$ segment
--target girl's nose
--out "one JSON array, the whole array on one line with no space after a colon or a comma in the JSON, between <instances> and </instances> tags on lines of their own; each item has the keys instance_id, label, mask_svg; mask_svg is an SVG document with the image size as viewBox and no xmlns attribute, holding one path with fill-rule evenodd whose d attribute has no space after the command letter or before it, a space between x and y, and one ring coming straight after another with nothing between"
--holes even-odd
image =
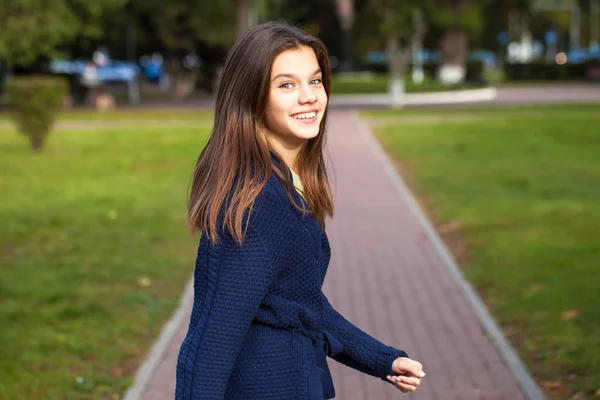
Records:
<instances>
[{"instance_id":1,"label":"girl's nose","mask_svg":"<svg viewBox=\"0 0 600 400\"><path fill-rule=\"evenodd\" d=\"M314 91L310 86L304 86L300 88L301 92L299 97L299 101L301 104L308 103L314 103L317 99L316 93Z\"/></svg>"}]
</instances>

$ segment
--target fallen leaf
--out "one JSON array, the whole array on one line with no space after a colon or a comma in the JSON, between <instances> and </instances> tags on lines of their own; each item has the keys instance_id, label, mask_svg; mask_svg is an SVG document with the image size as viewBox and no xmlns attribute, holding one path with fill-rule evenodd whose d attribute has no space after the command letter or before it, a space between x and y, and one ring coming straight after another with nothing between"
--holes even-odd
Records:
<instances>
[{"instance_id":1,"label":"fallen leaf","mask_svg":"<svg viewBox=\"0 0 600 400\"><path fill-rule=\"evenodd\" d=\"M565 397L568 395L568 392L562 385L559 381L542 381L541 383L540 381L540 386L558 396Z\"/></svg>"},{"instance_id":2,"label":"fallen leaf","mask_svg":"<svg viewBox=\"0 0 600 400\"><path fill-rule=\"evenodd\" d=\"M545 286L541 284L536 283L532 285L531 286L529 290L530 293L535 293L540 291L544 289L545 287Z\"/></svg>"},{"instance_id":3,"label":"fallen leaf","mask_svg":"<svg viewBox=\"0 0 600 400\"><path fill-rule=\"evenodd\" d=\"M562 314L562 318L566 320L571 320L576 318L580 315L580 311L576 309L573 309L565 311Z\"/></svg>"},{"instance_id":4,"label":"fallen leaf","mask_svg":"<svg viewBox=\"0 0 600 400\"><path fill-rule=\"evenodd\" d=\"M542 387L548 390L555 390L561 387L560 382L556 381L543 381L539 383Z\"/></svg>"},{"instance_id":5,"label":"fallen leaf","mask_svg":"<svg viewBox=\"0 0 600 400\"><path fill-rule=\"evenodd\" d=\"M147 287L151 285L152 283L151 279L147 277L140 277L138 280L138 284L143 287Z\"/></svg>"},{"instance_id":6,"label":"fallen leaf","mask_svg":"<svg viewBox=\"0 0 600 400\"><path fill-rule=\"evenodd\" d=\"M443 225L442 224L439 228L440 233L453 233L459 231L460 231L463 226L462 222L455 220L457 221L452 221Z\"/></svg>"}]
</instances>

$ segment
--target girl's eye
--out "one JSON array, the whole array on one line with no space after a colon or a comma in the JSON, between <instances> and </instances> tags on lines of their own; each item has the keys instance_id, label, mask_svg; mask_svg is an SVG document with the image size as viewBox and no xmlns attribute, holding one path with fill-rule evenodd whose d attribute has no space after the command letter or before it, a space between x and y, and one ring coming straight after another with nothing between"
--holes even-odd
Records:
<instances>
[{"instance_id":1,"label":"girl's eye","mask_svg":"<svg viewBox=\"0 0 600 400\"><path fill-rule=\"evenodd\" d=\"M287 82L283 84L279 87L282 88L287 89L291 89L292 87L292 83L288 82Z\"/></svg>"},{"instance_id":2,"label":"girl's eye","mask_svg":"<svg viewBox=\"0 0 600 400\"><path fill-rule=\"evenodd\" d=\"M314 79L310 82L313 84L317 85L321 83L322 81L321 79L317 78L315 79Z\"/></svg>"}]
</instances>

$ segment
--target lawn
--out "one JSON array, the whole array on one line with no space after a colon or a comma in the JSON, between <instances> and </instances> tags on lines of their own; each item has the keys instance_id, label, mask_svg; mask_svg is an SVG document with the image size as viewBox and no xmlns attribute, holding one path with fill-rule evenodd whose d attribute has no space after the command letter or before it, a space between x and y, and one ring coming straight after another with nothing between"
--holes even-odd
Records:
<instances>
[{"instance_id":1,"label":"lawn","mask_svg":"<svg viewBox=\"0 0 600 400\"><path fill-rule=\"evenodd\" d=\"M459 261L468 280L473 283L536 379L552 399L592 399L600 394L600 239L600 103L527 107L518 107L371 112L362 114L373 126L377 136L417 195Z\"/></svg>"},{"instance_id":2,"label":"lawn","mask_svg":"<svg viewBox=\"0 0 600 400\"><path fill-rule=\"evenodd\" d=\"M187 280L191 277L198 238L188 235L186 220L186 194L196 159L209 134L210 115L205 113L117 112L101 115L102 121L90 121L90 115L72 113L64 115L41 155L31 152L25 139L14 131L5 117L0 120L0 271L0 399L117 399L131 383L131 378L165 322L176 307ZM124 120L125 129L117 127Z\"/></svg>"},{"instance_id":3,"label":"lawn","mask_svg":"<svg viewBox=\"0 0 600 400\"><path fill-rule=\"evenodd\" d=\"M388 93L389 78L387 74L359 74L346 73L332 76L331 95L346 94L363 94ZM433 79L425 79L421 84L414 83L410 78L406 78L405 87L407 93L413 93L432 92L465 89L480 88L486 86L470 83L464 83L449 85L445 85Z\"/></svg>"}]
</instances>

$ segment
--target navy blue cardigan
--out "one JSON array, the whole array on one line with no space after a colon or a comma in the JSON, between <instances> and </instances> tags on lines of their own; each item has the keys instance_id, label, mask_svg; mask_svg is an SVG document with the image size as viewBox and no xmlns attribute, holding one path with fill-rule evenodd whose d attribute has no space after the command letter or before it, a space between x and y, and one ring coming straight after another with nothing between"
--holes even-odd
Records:
<instances>
[{"instance_id":1,"label":"navy blue cardigan","mask_svg":"<svg viewBox=\"0 0 600 400\"><path fill-rule=\"evenodd\" d=\"M392 373L391 364L398 357L408 357L405 352L383 344L355 326L334 309L321 290L331 256L327 235L311 215L304 216L289 202L282 181L273 173L254 204L243 245L239 246L229 234L220 232L220 243L212 245L204 234L200 237L194 276L194 303L187 335L181 346L177 365L176 400L225 399L261 400L278 399L319 400L333 398L335 393L327 365L326 357L388 382L386 376ZM294 199L299 203L304 200L293 190Z\"/></svg>"}]
</instances>

